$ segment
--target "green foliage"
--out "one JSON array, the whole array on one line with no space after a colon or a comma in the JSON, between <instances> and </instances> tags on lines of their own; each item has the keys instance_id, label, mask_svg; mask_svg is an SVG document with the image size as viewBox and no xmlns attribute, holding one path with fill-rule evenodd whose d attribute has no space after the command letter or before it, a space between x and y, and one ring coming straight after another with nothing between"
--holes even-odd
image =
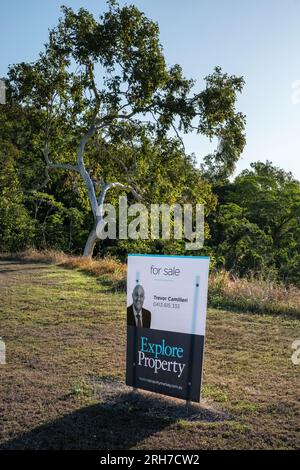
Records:
<instances>
[{"instance_id":1,"label":"green foliage","mask_svg":"<svg viewBox=\"0 0 300 470\"><path fill-rule=\"evenodd\" d=\"M0 247L1 251L12 251L26 248L32 241L34 230L34 222L30 217L24 205L24 197L17 173L17 162L19 154L16 148L11 144L4 141L0 141L0 166L1 168L0 179Z\"/></svg>"},{"instance_id":2,"label":"green foliage","mask_svg":"<svg viewBox=\"0 0 300 470\"><path fill-rule=\"evenodd\" d=\"M200 93L193 92L194 80L185 78L179 64L167 67L159 39L159 27L134 6L119 7L117 2L108 2L108 10L97 20L86 10L82 8L75 12L70 8L62 6L62 15L57 26L49 32L49 40L35 63L20 63L10 67L7 79L7 105L0 108L0 120L5 138L20 150L19 172L22 176L22 186L26 195L26 205L36 225L34 243L39 247L58 247L71 251L77 251L96 221L95 200L99 197L104 182L117 182L130 187L142 197L144 203L205 203L207 215L214 209L216 202L210 183L203 178L192 157L185 153L179 133L196 131L210 138L216 136L224 142L223 163L232 169L243 147L243 116L235 111L236 94L242 90L243 79L223 74L220 68L206 78L206 89ZM140 243L138 249L183 252L183 243L171 241L164 243ZM125 190L107 193L107 202L117 203L117 196ZM103 252L108 249L108 243L100 243L99 249ZM79 151L84 148L84 164L80 163ZM81 140L88 130L89 137L83 145ZM210 235L206 224L206 237Z\"/></svg>"},{"instance_id":3,"label":"green foliage","mask_svg":"<svg viewBox=\"0 0 300 470\"><path fill-rule=\"evenodd\" d=\"M289 174L268 163L254 163L231 182L229 178L245 145L245 116L236 110L237 97L244 85L244 78L226 74L218 67L205 78L205 89L197 94L193 90L195 81L184 77L180 65L167 66L159 40L159 27L134 6L121 7L114 1L109 1L107 11L97 20L83 7L76 12L64 6L58 25L50 31L48 42L36 62L15 64L10 68L6 80L8 104L0 106L1 149L0 206L0 250L15 250L31 245L41 248L55 248L79 254L95 221L90 189L78 168L78 151L83 134L94 126L84 152L84 170L94 185L94 198L99 197L102 182L117 182L131 187L141 196L144 204L205 203L205 246L200 252L211 256L213 269L224 268L240 276L257 275L290 283L300 284L300 184ZM184 241L171 240L105 240L98 243L96 251L102 255L109 253L124 259L129 251L160 253L185 253ZM180 134L194 131L206 137L219 139L218 150L205 157L200 171L193 156L187 155L183 147ZM134 195L123 188L108 191L106 199L117 207L119 194L127 194L129 203L135 202Z\"/></svg>"},{"instance_id":4,"label":"green foliage","mask_svg":"<svg viewBox=\"0 0 300 470\"><path fill-rule=\"evenodd\" d=\"M223 267L240 276L252 274L300 284L300 183L270 163L255 163L231 182L229 178L245 145L245 116L236 110L236 101L243 88L244 78L226 74L218 67L206 77L204 91L194 93L195 81L184 77L180 65L167 66L159 39L159 27L134 6L119 7L118 3L110 0L107 11L97 19L82 7L76 12L67 7L62 7L62 15L56 27L50 31L48 41L36 62L16 64L10 67L7 78L7 105L0 105L1 173L0 186L1 250L14 250L30 245L40 248L55 248L77 253L81 252L95 219L91 195L98 198L104 181L124 184L122 188L110 190L105 200L117 206L119 194L127 194L129 203L135 202L134 191L141 196L144 204L204 203L206 219L205 232L206 243L201 253L211 255L213 269ZM185 254L184 241L171 240L126 240L98 242L96 253L111 253L124 259L128 251ZM217 138L219 142L217 150L205 158L199 170L194 157L185 153L180 134L193 131L210 139ZM84 170L93 184L91 191L78 168L78 149L87 130L92 130L84 148ZM135 190L131 193L123 187L128 185Z\"/></svg>"},{"instance_id":5,"label":"green foliage","mask_svg":"<svg viewBox=\"0 0 300 470\"><path fill-rule=\"evenodd\" d=\"M212 232L212 240L211 245L220 261L219 264L239 275L245 275L251 272L262 274L269 278L277 277L287 282L299 283L300 227L300 183L294 179L291 174L273 166L270 162L259 162L251 164L251 170L245 170L231 183L220 184L214 187L219 199L218 211L209 219Z\"/></svg>"},{"instance_id":6,"label":"green foliage","mask_svg":"<svg viewBox=\"0 0 300 470\"><path fill-rule=\"evenodd\" d=\"M219 145L216 151L212 154L206 156L202 165L202 170L205 177L210 181L215 182L227 179L233 172L237 161L244 148L246 142L244 133L245 117L242 113L236 111L235 107L238 93L242 91L244 85L244 81L243 77L230 76L222 71L221 67L216 67L214 73L206 77L206 89L199 95L201 114L201 120L199 127L199 131L210 138L217 137L219 141Z\"/></svg>"}]
</instances>

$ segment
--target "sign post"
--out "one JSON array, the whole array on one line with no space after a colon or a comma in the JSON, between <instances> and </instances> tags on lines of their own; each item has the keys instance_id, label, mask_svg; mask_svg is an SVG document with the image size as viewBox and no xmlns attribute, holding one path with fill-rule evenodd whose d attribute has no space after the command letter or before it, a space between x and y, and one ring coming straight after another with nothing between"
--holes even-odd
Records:
<instances>
[{"instance_id":1,"label":"sign post","mask_svg":"<svg viewBox=\"0 0 300 470\"><path fill-rule=\"evenodd\" d=\"M126 383L131 386L187 400L187 408L190 401L200 402L206 319L209 257L187 256L150 255L138 255L133 254L128 256L127 293L127 354Z\"/></svg>"}]
</instances>

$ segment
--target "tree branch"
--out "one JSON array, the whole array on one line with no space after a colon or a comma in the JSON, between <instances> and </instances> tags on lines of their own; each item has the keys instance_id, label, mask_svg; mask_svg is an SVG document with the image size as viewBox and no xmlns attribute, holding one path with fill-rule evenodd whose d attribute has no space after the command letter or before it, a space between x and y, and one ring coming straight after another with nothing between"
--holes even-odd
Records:
<instances>
[{"instance_id":1,"label":"tree branch","mask_svg":"<svg viewBox=\"0 0 300 470\"><path fill-rule=\"evenodd\" d=\"M73 165L64 163L54 163L50 160L49 155L48 143L46 142L45 146L43 150L43 154L46 162L46 166L49 168L56 168L65 169L73 171L79 171L79 169L77 165Z\"/></svg>"},{"instance_id":2,"label":"tree branch","mask_svg":"<svg viewBox=\"0 0 300 470\"><path fill-rule=\"evenodd\" d=\"M101 183L101 191L98 197L98 212L97 214L101 216L101 209L104 202L107 191L110 189L118 187L123 189L126 190L130 191L137 200L141 201L145 200L143 198L132 186L128 185L118 182L114 182L106 183L102 178Z\"/></svg>"},{"instance_id":3,"label":"tree branch","mask_svg":"<svg viewBox=\"0 0 300 470\"><path fill-rule=\"evenodd\" d=\"M132 186L128 185L118 182L112 182L107 184L107 190L112 189L110 188L118 187L131 192L136 199L141 201L145 200L143 198Z\"/></svg>"}]
</instances>

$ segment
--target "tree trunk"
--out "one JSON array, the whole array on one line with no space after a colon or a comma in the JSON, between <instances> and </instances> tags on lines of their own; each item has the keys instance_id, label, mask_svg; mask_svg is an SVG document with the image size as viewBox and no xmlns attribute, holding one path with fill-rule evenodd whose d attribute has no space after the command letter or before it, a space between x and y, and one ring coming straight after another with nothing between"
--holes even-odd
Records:
<instances>
[{"instance_id":1,"label":"tree trunk","mask_svg":"<svg viewBox=\"0 0 300 470\"><path fill-rule=\"evenodd\" d=\"M88 238L85 245L83 256L86 257L92 257L96 241L97 241L96 226L96 222L93 228L89 234Z\"/></svg>"}]
</instances>

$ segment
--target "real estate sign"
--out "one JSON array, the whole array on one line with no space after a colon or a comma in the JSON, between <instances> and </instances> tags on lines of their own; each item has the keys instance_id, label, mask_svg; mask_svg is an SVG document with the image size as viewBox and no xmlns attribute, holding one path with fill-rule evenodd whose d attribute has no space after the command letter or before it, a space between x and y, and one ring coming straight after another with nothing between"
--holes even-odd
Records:
<instances>
[{"instance_id":1,"label":"real estate sign","mask_svg":"<svg viewBox=\"0 0 300 470\"><path fill-rule=\"evenodd\" d=\"M127 295L127 360L126 381L127 385L152 391L192 401L200 401L200 395L204 349L209 262L209 257L186 256L144 255L133 254L128 256Z\"/></svg>"}]
</instances>

